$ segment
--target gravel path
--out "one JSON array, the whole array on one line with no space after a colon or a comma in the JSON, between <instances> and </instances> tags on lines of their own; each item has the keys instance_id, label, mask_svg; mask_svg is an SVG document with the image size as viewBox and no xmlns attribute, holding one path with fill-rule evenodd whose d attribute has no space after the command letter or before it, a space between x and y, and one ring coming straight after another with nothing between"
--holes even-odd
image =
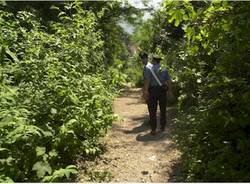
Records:
<instances>
[{"instance_id":1,"label":"gravel path","mask_svg":"<svg viewBox=\"0 0 250 184\"><path fill-rule=\"evenodd\" d=\"M113 174L109 181L114 182L175 182L180 180L180 171L178 167L178 162L180 158L181 154L174 146L174 144L171 138L171 123L169 115L168 118L168 124L164 133L158 132L156 136L150 135L150 127L148 123L148 114L146 105L141 98L141 89L137 88L126 88L120 97L115 100L114 105L114 110L121 118L121 120L113 123L112 129L108 132L107 136L103 140L106 145L106 152L97 159L92 169L96 171L107 171ZM80 183L86 181L86 180L80 172L79 178Z\"/></svg>"}]
</instances>

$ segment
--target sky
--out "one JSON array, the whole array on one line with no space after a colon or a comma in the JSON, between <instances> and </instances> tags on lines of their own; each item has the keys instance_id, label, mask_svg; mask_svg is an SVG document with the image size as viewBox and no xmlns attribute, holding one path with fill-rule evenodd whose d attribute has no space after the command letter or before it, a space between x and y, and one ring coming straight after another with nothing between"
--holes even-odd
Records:
<instances>
[{"instance_id":1,"label":"sky","mask_svg":"<svg viewBox=\"0 0 250 184\"><path fill-rule=\"evenodd\" d=\"M128 1L131 5L136 7L137 8L145 8L144 3L143 5L143 0L128 0ZM148 5L154 7L152 8L157 8L159 7L159 3L160 3L164 0L148 0Z\"/></svg>"},{"instance_id":2,"label":"sky","mask_svg":"<svg viewBox=\"0 0 250 184\"><path fill-rule=\"evenodd\" d=\"M129 3L133 6L137 8L146 8L146 7L143 2L143 0L128 0ZM160 8L160 3L164 1L162 0L148 0L148 4L147 2L148 7L152 7L152 8L156 9ZM123 22L119 25L121 25L125 31L131 34L132 34L134 29L133 30L133 26L130 25L125 22ZM149 12L145 12L144 15L143 19L146 20L146 19L150 18L150 14Z\"/></svg>"}]
</instances>

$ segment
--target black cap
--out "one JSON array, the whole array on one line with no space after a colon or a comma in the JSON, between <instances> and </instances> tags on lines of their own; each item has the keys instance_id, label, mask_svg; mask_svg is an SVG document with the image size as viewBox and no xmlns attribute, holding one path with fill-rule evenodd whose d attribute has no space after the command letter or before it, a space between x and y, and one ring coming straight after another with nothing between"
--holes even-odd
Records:
<instances>
[{"instance_id":1,"label":"black cap","mask_svg":"<svg viewBox=\"0 0 250 184\"><path fill-rule=\"evenodd\" d=\"M142 60L142 58L147 58L148 56L148 54L144 52L143 52L139 54L139 56Z\"/></svg>"},{"instance_id":2,"label":"black cap","mask_svg":"<svg viewBox=\"0 0 250 184\"><path fill-rule=\"evenodd\" d=\"M152 57L153 61L156 61L157 63L161 63L160 62L162 59L159 55L155 54L154 53Z\"/></svg>"}]
</instances>

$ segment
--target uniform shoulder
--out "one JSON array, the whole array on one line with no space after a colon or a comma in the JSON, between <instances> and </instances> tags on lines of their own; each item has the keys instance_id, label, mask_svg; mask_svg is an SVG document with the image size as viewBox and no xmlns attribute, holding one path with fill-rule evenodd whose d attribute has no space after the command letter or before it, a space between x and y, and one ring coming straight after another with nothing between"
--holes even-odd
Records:
<instances>
[{"instance_id":1,"label":"uniform shoulder","mask_svg":"<svg viewBox=\"0 0 250 184\"><path fill-rule=\"evenodd\" d=\"M162 66L161 64L160 69L160 71L164 72L168 72L168 70L166 66Z\"/></svg>"},{"instance_id":2,"label":"uniform shoulder","mask_svg":"<svg viewBox=\"0 0 250 184\"><path fill-rule=\"evenodd\" d=\"M147 63L146 67L147 69L151 69L153 65L151 63Z\"/></svg>"}]
</instances>

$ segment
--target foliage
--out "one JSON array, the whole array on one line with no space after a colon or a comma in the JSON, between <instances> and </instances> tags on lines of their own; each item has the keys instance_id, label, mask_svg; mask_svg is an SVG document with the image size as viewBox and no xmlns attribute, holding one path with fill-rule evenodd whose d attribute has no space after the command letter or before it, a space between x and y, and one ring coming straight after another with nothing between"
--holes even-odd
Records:
<instances>
[{"instance_id":1,"label":"foliage","mask_svg":"<svg viewBox=\"0 0 250 184\"><path fill-rule=\"evenodd\" d=\"M103 1L87 1L82 3L84 9L93 11L95 14L104 13L98 20L98 27L102 32L102 38L104 41L104 60L106 65L115 64L116 60L121 60L125 62L128 58L127 45L129 41L129 34L121 27L121 23L132 24L137 24L137 18L141 16L139 11L125 1L121 2L122 1L111 1L107 2Z\"/></svg>"},{"instance_id":2,"label":"foliage","mask_svg":"<svg viewBox=\"0 0 250 184\"><path fill-rule=\"evenodd\" d=\"M250 4L247 2L231 2L221 1L208 2L197 9L192 3L186 1L182 2L176 2L164 1L164 11L165 13L164 18L176 26L182 26L185 33L185 38L179 42L179 47L168 48L160 47L164 52L170 54L175 48L175 52L171 54L177 58L172 60L168 61L170 67L174 74L179 86L179 101L180 117L176 120L176 124L183 130L178 136L184 155L185 166L187 173L187 181L249 181L249 168L250 170L248 151L249 153L249 118L250 110L249 91L250 87L249 68L249 12Z\"/></svg>"},{"instance_id":3,"label":"foliage","mask_svg":"<svg viewBox=\"0 0 250 184\"><path fill-rule=\"evenodd\" d=\"M179 116L175 119L176 131L176 137L181 150L183 151L183 158L186 177L186 181L222 181L226 182L231 181L249 181L250 177L250 169L248 152L250 151L249 142L250 125L249 122L250 109L249 92L250 88L249 39L249 16L250 2L206 1L171 1L165 0L162 5L162 8L155 13L153 18L142 24L136 33L134 39L139 42L139 47L150 52L158 52L164 56L164 65L166 65L174 82L175 95L178 95L178 100Z\"/></svg>"},{"instance_id":4,"label":"foliage","mask_svg":"<svg viewBox=\"0 0 250 184\"><path fill-rule=\"evenodd\" d=\"M176 27L171 23L167 24L165 16L165 12L157 11L152 13L152 18L143 21L139 24L137 26L134 33L131 38L131 42L139 47L139 52L147 52L149 55L149 62L151 53L156 53L161 56L164 60L160 63L168 69L175 82L176 80L176 75L173 75L173 69L167 66L176 65L176 54L177 54L176 50L179 46L183 44L181 39L183 36L184 31L182 30L180 26ZM131 64L133 67L128 71L132 77L132 81L136 81L137 85L141 86L143 82L142 79L143 78L142 73L142 68L140 59L138 56L133 58ZM174 85L174 90L178 92L177 86Z\"/></svg>"},{"instance_id":5,"label":"foliage","mask_svg":"<svg viewBox=\"0 0 250 184\"><path fill-rule=\"evenodd\" d=\"M117 59L114 64L110 67L109 66L109 71L108 75L110 79L109 83L118 88L120 88L125 85L128 79L128 78L127 74L126 74L121 71L125 71L125 66L124 61L122 61L118 59Z\"/></svg>"},{"instance_id":6,"label":"foliage","mask_svg":"<svg viewBox=\"0 0 250 184\"><path fill-rule=\"evenodd\" d=\"M144 21L144 22L136 27L135 32L132 36L131 40L139 45L141 50L145 52L147 51L148 52L152 46L152 42L154 34L153 23L152 19L151 19Z\"/></svg>"},{"instance_id":7,"label":"foliage","mask_svg":"<svg viewBox=\"0 0 250 184\"><path fill-rule=\"evenodd\" d=\"M142 74L143 69L143 65L138 55L133 55L135 56L130 57L127 63L127 65L124 72L127 76L126 81L131 83L136 86L139 87L143 86L143 78Z\"/></svg>"},{"instance_id":8,"label":"foliage","mask_svg":"<svg viewBox=\"0 0 250 184\"><path fill-rule=\"evenodd\" d=\"M73 164L76 155L81 154L86 155L99 153L98 138L104 135L114 119L112 112L112 102L115 92L115 88L119 83L121 76L116 76L117 72L111 77L106 73L114 73L113 69L108 69L103 65L104 49L103 33L99 28L99 19L105 14L101 10L98 15L90 10L83 10L81 2L65 3L64 11L54 6L58 12L58 21L50 21L48 26L44 26L38 16L28 11L19 11L14 14L2 8L0 16L0 87L0 181L6 182L10 181L21 182L31 181L35 182L40 181L46 182L69 181L72 174L76 174L77 168Z\"/></svg>"}]
</instances>

